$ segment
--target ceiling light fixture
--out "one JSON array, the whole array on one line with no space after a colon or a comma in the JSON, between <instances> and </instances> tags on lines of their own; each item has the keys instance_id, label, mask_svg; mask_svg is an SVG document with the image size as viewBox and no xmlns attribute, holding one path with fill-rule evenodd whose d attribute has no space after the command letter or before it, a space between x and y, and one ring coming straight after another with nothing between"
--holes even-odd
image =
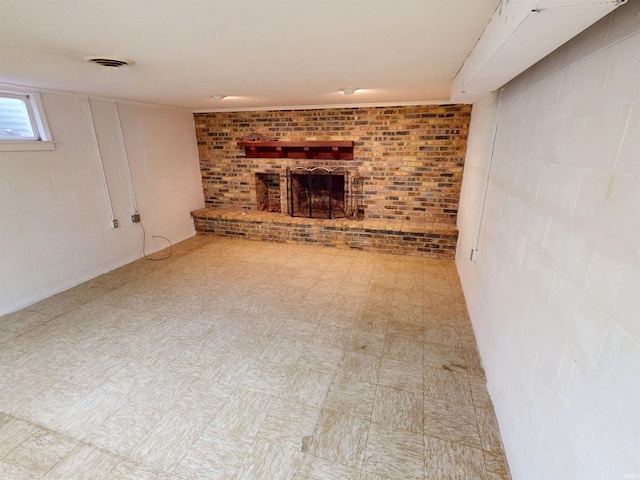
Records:
<instances>
[{"instance_id":1,"label":"ceiling light fixture","mask_svg":"<svg viewBox=\"0 0 640 480\"><path fill-rule=\"evenodd\" d=\"M211 98L216 101L219 101L227 97L223 95L213 95Z\"/></svg>"},{"instance_id":2,"label":"ceiling light fixture","mask_svg":"<svg viewBox=\"0 0 640 480\"><path fill-rule=\"evenodd\" d=\"M340 90L345 94L343 95L351 95L355 93L358 89L353 87L347 87Z\"/></svg>"}]
</instances>

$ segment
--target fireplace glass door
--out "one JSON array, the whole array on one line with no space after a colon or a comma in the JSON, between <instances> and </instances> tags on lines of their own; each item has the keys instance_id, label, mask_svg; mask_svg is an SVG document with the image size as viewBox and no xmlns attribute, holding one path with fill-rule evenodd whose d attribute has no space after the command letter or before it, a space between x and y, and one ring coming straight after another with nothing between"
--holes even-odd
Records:
<instances>
[{"instance_id":1,"label":"fireplace glass door","mask_svg":"<svg viewBox=\"0 0 640 480\"><path fill-rule=\"evenodd\" d=\"M320 218L326 219L346 217L348 172L343 168L330 169L322 167L309 168L303 167L287 168L288 196L289 215L297 217Z\"/></svg>"}]
</instances>

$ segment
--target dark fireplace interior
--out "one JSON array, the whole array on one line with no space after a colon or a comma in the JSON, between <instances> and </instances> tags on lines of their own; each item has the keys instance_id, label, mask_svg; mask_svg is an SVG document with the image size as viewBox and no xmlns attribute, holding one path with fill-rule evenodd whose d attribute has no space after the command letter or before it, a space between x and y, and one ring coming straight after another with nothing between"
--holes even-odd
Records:
<instances>
[{"instance_id":1,"label":"dark fireplace interior","mask_svg":"<svg viewBox=\"0 0 640 480\"><path fill-rule=\"evenodd\" d=\"M279 174L263 173L256 173L256 180L257 209L260 211L277 212L281 212L280 193L280 181Z\"/></svg>"},{"instance_id":2,"label":"dark fireplace interior","mask_svg":"<svg viewBox=\"0 0 640 480\"><path fill-rule=\"evenodd\" d=\"M341 168L331 169L320 167L313 168L298 167L287 170L289 214L297 217L320 218L328 219L346 217L347 200L346 196L347 186L347 171Z\"/></svg>"}]
</instances>

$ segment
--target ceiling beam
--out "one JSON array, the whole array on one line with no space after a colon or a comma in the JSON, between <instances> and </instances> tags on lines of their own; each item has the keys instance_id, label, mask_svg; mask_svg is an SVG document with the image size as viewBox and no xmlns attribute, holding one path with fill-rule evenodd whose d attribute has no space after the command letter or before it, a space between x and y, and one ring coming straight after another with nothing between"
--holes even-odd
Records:
<instances>
[{"instance_id":1,"label":"ceiling beam","mask_svg":"<svg viewBox=\"0 0 640 480\"><path fill-rule=\"evenodd\" d=\"M502 0L481 36L462 66L453 81L451 99L454 102L472 103L489 93L496 90L590 26L628 0Z\"/></svg>"}]
</instances>

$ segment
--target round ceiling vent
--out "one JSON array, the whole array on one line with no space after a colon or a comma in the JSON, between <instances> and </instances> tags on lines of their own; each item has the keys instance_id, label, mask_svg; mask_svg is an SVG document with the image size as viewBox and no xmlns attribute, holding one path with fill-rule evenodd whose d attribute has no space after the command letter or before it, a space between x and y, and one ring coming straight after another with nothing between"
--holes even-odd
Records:
<instances>
[{"instance_id":1,"label":"round ceiling vent","mask_svg":"<svg viewBox=\"0 0 640 480\"><path fill-rule=\"evenodd\" d=\"M131 60L123 58L109 57L104 56L88 55L81 57L88 62L105 67L113 69L131 66L135 65L135 62Z\"/></svg>"}]
</instances>

